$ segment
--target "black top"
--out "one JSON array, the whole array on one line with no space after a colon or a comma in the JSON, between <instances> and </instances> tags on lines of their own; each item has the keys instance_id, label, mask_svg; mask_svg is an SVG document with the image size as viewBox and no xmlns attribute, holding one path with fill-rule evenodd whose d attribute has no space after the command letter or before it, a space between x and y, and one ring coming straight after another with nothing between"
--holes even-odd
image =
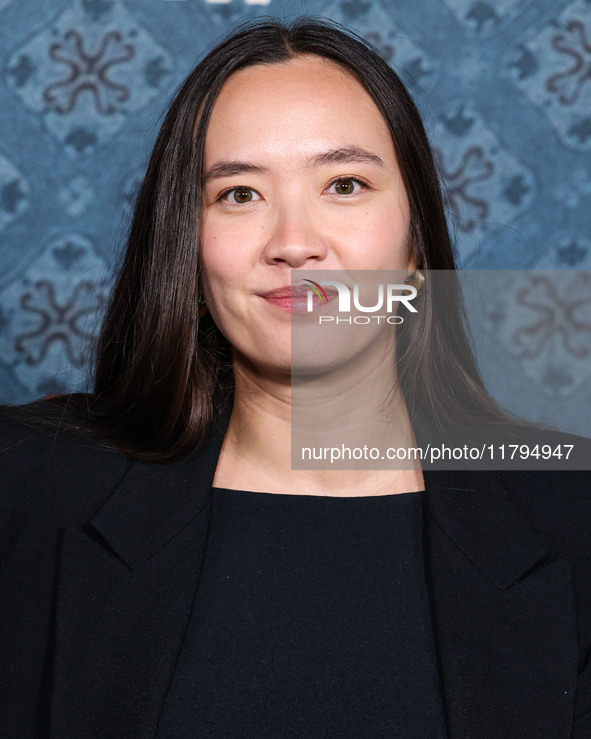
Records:
<instances>
[{"instance_id":1,"label":"black top","mask_svg":"<svg viewBox=\"0 0 591 739\"><path fill-rule=\"evenodd\" d=\"M429 738L446 736L423 559L423 492L363 497L341 497L274 494L213 488L211 524L201 579L177 668L160 719L158 737L181 739L185 737L382 737Z\"/></svg>"}]
</instances>

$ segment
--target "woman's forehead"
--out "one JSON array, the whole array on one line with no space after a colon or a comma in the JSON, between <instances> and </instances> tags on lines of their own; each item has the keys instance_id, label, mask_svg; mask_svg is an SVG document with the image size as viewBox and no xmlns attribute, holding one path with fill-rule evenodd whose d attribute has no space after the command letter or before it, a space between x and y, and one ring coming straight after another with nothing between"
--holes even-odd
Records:
<instances>
[{"instance_id":1,"label":"woman's forehead","mask_svg":"<svg viewBox=\"0 0 591 739\"><path fill-rule=\"evenodd\" d=\"M354 76L335 63L317 56L305 56L280 64L252 66L234 73L223 86L214 104L207 131L205 145L205 159L240 157L254 153L268 157L301 156L303 160L324 150L341 146L355 146L372 150L378 148L380 157L392 160L394 156L393 146L386 122L368 92Z\"/></svg>"}]
</instances>

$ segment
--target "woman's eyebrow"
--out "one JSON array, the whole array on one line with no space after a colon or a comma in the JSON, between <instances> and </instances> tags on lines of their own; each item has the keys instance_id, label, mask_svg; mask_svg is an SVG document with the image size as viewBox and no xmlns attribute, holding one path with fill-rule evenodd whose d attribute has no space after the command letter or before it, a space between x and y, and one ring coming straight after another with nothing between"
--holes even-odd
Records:
<instances>
[{"instance_id":1,"label":"woman's eyebrow","mask_svg":"<svg viewBox=\"0 0 591 739\"><path fill-rule=\"evenodd\" d=\"M349 146L332 149L315 155L306 162L306 167L312 168L320 165L351 162L365 162L372 163L382 168L386 167L384 161L376 154L357 146ZM235 160L221 160L210 167L202 178L202 186L206 185L210 180L222 177L235 176L241 174L267 174L270 170L265 167L252 163Z\"/></svg>"}]
</instances>

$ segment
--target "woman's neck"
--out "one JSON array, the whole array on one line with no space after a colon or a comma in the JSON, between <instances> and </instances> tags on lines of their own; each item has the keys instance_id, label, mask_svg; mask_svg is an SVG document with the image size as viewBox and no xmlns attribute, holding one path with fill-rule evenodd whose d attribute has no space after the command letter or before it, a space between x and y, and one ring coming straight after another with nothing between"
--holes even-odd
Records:
<instances>
[{"instance_id":1,"label":"woman's neck","mask_svg":"<svg viewBox=\"0 0 591 739\"><path fill-rule=\"evenodd\" d=\"M346 455L346 450L380 449L380 458L388 448L407 448L416 446L414 434L402 393L391 389L397 385L391 364L375 363L370 375L357 373L349 367L342 377L337 371L325 377L292 377L288 374L261 375L246 363L234 360L236 385L234 404L214 480L214 486L263 492L339 496L366 496L418 491L424 488L420 466L404 469L382 468L394 462L367 459L335 460L333 448ZM320 454L326 458L319 463L307 460L317 459Z\"/></svg>"}]
</instances>

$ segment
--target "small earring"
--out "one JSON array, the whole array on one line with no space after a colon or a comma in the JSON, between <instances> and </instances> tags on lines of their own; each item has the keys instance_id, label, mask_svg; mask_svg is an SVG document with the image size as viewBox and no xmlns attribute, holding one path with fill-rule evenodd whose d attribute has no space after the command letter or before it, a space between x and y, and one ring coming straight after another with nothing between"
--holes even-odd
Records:
<instances>
[{"instance_id":1,"label":"small earring","mask_svg":"<svg viewBox=\"0 0 591 739\"><path fill-rule=\"evenodd\" d=\"M405 283L414 286L417 290L417 294L419 293L423 284L425 279L424 275L422 271L417 268L414 272L409 275L405 281Z\"/></svg>"},{"instance_id":2,"label":"small earring","mask_svg":"<svg viewBox=\"0 0 591 739\"><path fill-rule=\"evenodd\" d=\"M198 302L198 317L202 319L207 312L207 306L206 301L203 297L199 297Z\"/></svg>"}]
</instances>

